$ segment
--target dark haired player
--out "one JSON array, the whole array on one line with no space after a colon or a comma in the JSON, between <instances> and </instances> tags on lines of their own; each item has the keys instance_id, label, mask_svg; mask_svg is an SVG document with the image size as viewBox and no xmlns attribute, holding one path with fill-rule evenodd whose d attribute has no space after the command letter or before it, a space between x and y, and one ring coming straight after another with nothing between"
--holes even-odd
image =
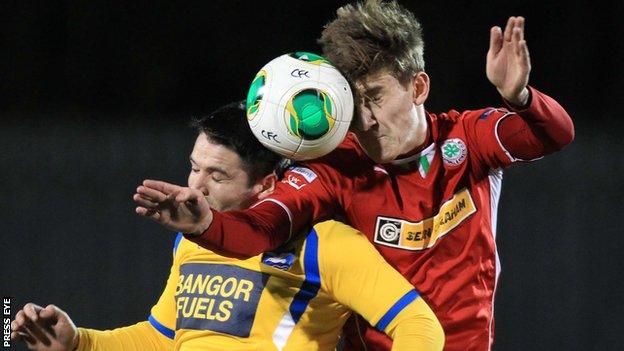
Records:
<instances>
[{"instance_id":1,"label":"dark haired player","mask_svg":"<svg viewBox=\"0 0 624 351\"><path fill-rule=\"evenodd\" d=\"M340 331L352 308L395 339L394 350L441 350L443 343L443 331L432 311L409 283L385 261L361 233L334 220L317 224L305 235L276 251L241 260L221 255L204 249L178 235L173 250L173 265L165 288L147 321L110 331L100 331L75 327L68 315L53 305L44 308L28 303L13 322L14 338L19 330L30 349L39 350L199 350L334 350ZM220 210L235 210L244 208L273 191L281 158L262 147L247 128L244 107L231 104L198 121L198 136L190 157L191 169L188 182L190 187L202 193L211 207Z\"/></svg>"}]
</instances>

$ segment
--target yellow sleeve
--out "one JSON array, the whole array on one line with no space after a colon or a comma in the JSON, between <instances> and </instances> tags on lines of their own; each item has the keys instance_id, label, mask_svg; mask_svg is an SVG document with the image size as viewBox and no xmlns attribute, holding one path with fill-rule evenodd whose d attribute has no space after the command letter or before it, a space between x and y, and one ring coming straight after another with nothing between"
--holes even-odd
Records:
<instances>
[{"instance_id":1,"label":"yellow sleeve","mask_svg":"<svg viewBox=\"0 0 624 351\"><path fill-rule=\"evenodd\" d=\"M443 350L445 337L442 327L433 312L423 299L418 297L401 311L387 326L384 330L393 340L392 351L416 350Z\"/></svg>"},{"instance_id":2,"label":"yellow sleeve","mask_svg":"<svg viewBox=\"0 0 624 351\"><path fill-rule=\"evenodd\" d=\"M334 298L338 302L346 306L366 319L369 323L393 338L396 345L392 350L405 350L402 345L409 345L409 350L442 350L444 339L442 328L434 314L408 281L382 258L379 253L363 234L344 224L333 221L327 221L314 226L319 239L318 250L321 284Z\"/></svg>"},{"instance_id":3,"label":"yellow sleeve","mask_svg":"<svg viewBox=\"0 0 624 351\"><path fill-rule=\"evenodd\" d=\"M131 326L105 331L94 330L92 329L78 328L79 340L77 351L88 351L109 350L132 351L167 350L173 350L174 346L174 341L164 336L151 326L149 322L144 321Z\"/></svg>"},{"instance_id":4,"label":"yellow sleeve","mask_svg":"<svg viewBox=\"0 0 624 351\"><path fill-rule=\"evenodd\" d=\"M179 279L180 265L180 259L184 252L188 247L190 242L184 239L182 234L178 234L174 244L173 253L173 262L166 285L156 305L153 306L148 320L153 327L166 337L173 339L175 335L176 319L177 314L175 298L175 293Z\"/></svg>"}]
</instances>

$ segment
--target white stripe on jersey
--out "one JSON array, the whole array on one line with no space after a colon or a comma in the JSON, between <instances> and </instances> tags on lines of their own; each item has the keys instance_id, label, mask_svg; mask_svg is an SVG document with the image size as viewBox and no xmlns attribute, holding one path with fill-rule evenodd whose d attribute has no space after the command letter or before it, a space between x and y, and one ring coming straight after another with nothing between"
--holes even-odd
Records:
<instances>
[{"instance_id":1,"label":"white stripe on jersey","mask_svg":"<svg viewBox=\"0 0 624 351\"><path fill-rule=\"evenodd\" d=\"M490 351L493 343L493 330L495 294L496 293L498 281L500 273L500 262L496 244L498 204L499 202L502 185L502 178L503 172L501 168L496 169L490 169L488 177L490 188L490 206L491 204L490 212L492 231L494 242L495 264L495 276L494 289L492 295L492 309L489 330L489 349Z\"/></svg>"},{"instance_id":2,"label":"white stripe on jersey","mask_svg":"<svg viewBox=\"0 0 624 351\"><path fill-rule=\"evenodd\" d=\"M500 138L498 132L498 126L502 120L512 115L516 115L516 113L514 112L508 112L496 122L495 129L494 128L496 139L500 147L511 161L514 162L521 161L528 162L538 160L542 158L544 157L542 156L534 159L528 160L519 159L514 157L504 146L500 140Z\"/></svg>"},{"instance_id":3,"label":"white stripe on jersey","mask_svg":"<svg viewBox=\"0 0 624 351\"><path fill-rule=\"evenodd\" d=\"M256 203L252 206L249 208L253 208L264 202L269 201L274 203L280 206L287 213L289 220L290 224L289 235L287 240L285 241L288 242L292 238L293 232L293 223L292 214L289 208L283 203L277 200L269 198Z\"/></svg>"},{"instance_id":4,"label":"white stripe on jersey","mask_svg":"<svg viewBox=\"0 0 624 351\"><path fill-rule=\"evenodd\" d=\"M291 316L290 311L286 311L286 312L280 321L272 337L274 345L276 346L279 351L283 350L283 349L287 342L289 337L293 330L296 324Z\"/></svg>"}]
</instances>

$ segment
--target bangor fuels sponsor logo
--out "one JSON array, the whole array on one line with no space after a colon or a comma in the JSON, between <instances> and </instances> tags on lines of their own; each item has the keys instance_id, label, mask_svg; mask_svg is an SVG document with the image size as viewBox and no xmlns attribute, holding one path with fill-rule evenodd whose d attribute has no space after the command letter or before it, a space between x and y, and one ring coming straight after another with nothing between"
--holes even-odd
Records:
<instances>
[{"instance_id":1,"label":"bangor fuels sponsor logo","mask_svg":"<svg viewBox=\"0 0 624 351\"><path fill-rule=\"evenodd\" d=\"M444 203L440 206L440 211L433 217L428 218L418 222L409 222L401 219L378 216L376 225L374 242L379 244L409 250L422 250L431 247L443 236L459 225L476 211L476 207L468 189L463 189L457 193L449 200Z\"/></svg>"},{"instance_id":2,"label":"bangor fuels sponsor logo","mask_svg":"<svg viewBox=\"0 0 624 351\"><path fill-rule=\"evenodd\" d=\"M267 274L235 266L218 264L189 263L181 266L179 280L175 294L177 310L176 329L210 330L242 337L248 337L254 320L260 297L268 278Z\"/></svg>"}]
</instances>

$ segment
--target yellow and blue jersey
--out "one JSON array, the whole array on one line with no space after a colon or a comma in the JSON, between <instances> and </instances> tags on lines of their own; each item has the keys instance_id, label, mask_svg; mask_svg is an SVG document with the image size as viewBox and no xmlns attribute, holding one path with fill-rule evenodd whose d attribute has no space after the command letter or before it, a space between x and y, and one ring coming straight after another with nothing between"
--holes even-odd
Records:
<instances>
[{"instance_id":1,"label":"yellow and blue jersey","mask_svg":"<svg viewBox=\"0 0 624 351\"><path fill-rule=\"evenodd\" d=\"M79 350L213 350L335 350L342 327L351 312L355 311L380 330L396 338L393 350L441 350L444 337L441 327L430 309L408 282L386 262L363 235L347 225L334 221L327 221L314 226L308 235L284 246L278 252L267 253L243 260L217 254L200 247L179 234L174 244L172 268L165 288L158 302L152 309L148 321L110 331L101 331L79 328Z\"/></svg>"},{"instance_id":2,"label":"yellow and blue jersey","mask_svg":"<svg viewBox=\"0 0 624 351\"><path fill-rule=\"evenodd\" d=\"M149 321L159 332L175 341L175 350L194 350L199 349L222 350L333 350L337 342L341 329L351 310L355 310L381 330L385 330L405 306L418 298L418 294L404 278L386 263L365 237L347 225L332 220L315 225L308 235L274 253L267 253L243 260L222 256L202 248L179 235L174 246L174 263L164 292L152 311Z\"/></svg>"}]
</instances>

